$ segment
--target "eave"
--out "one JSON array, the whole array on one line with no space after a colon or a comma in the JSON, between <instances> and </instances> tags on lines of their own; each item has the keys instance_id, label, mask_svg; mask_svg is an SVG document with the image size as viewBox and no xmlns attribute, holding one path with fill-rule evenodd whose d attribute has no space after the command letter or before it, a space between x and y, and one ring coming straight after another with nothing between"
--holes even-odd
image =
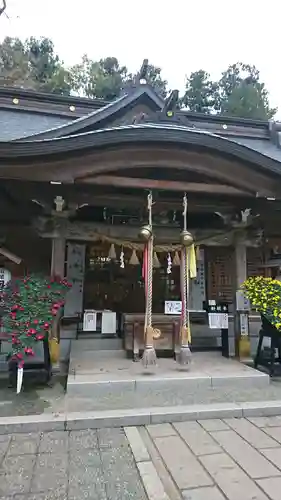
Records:
<instances>
[{"instance_id":1,"label":"eave","mask_svg":"<svg viewBox=\"0 0 281 500\"><path fill-rule=\"evenodd\" d=\"M281 197L281 162L266 156L254 150L214 134L184 127L164 125L146 124L144 125L132 125L101 130L58 139L35 141L0 143L0 177L8 179L21 179L42 181L83 182L85 178L129 168L149 167L162 168L173 168L210 176L216 181L244 190L255 196Z\"/></svg>"},{"instance_id":2,"label":"eave","mask_svg":"<svg viewBox=\"0 0 281 500\"><path fill-rule=\"evenodd\" d=\"M11 142L4 142L0 143L0 159L8 161L11 159L13 164L19 164L29 159L45 160L49 157L50 162L54 158L53 155L70 155L75 152L81 152L89 150L98 150L114 146L120 146L130 144L166 144L170 143L185 148L192 146L206 148L224 154L230 155L242 161L246 161L251 163L257 168L263 170L267 170L279 176L281 175L281 162L272 159L252 149L229 140L223 137L200 130L177 126L149 124L143 125L130 125L98 130L88 133L59 138L33 141L28 140Z\"/></svg>"}]
</instances>

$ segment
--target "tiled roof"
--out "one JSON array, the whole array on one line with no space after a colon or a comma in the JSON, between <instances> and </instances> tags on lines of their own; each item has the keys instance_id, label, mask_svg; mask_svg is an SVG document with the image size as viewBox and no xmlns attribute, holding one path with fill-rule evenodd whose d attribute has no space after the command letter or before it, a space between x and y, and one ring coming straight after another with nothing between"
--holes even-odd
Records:
<instances>
[{"instance_id":1,"label":"tiled roof","mask_svg":"<svg viewBox=\"0 0 281 500\"><path fill-rule=\"evenodd\" d=\"M39 131L43 131L52 128L60 126L69 122L69 119L56 116L53 116L29 112L19 112L16 110L6 110L0 109L0 141L9 141L29 136Z\"/></svg>"}]
</instances>

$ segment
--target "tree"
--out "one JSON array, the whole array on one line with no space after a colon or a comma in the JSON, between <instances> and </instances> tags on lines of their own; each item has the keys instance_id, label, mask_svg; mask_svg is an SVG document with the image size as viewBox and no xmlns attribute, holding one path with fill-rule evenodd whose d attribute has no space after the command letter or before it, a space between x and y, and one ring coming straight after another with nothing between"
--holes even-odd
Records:
<instances>
[{"instance_id":1,"label":"tree","mask_svg":"<svg viewBox=\"0 0 281 500\"><path fill-rule=\"evenodd\" d=\"M185 106L192 111L207 113L213 113L217 112L225 115L257 119L268 119L273 117L277 110L270 107L268 93L264 84L260 80L260 74L256 67L239 62L229 66L222 74L218 82L212 81L209 74L202 69L196 72L191 73L186 83L185 93L181 101L181 105Z\"/></svg>"},{"instance_id":2,"label":"tree","mask_svg":"<svg viewBox=\"0 0 281 500\"><path fill-rule=\"evenodd\" d=\"M69 94L71 89L69 82L68 72L64 69L63 64L55 53L52 41L47 38L36 39L32 37L23 42L17 38L6 37L0 46L0 85L21 87L50 92L65 94Z\"/></svg>"},{"instance_id":3,"label":"tree","mask_svg":"<svg viewBox=\"0 0 281 500\"><path fill-rule=\"evenodd\" d=\"M221 113L236 116L257 119L268 119L273 117L277 110L269 107L269 101L268 92L265 87L264 83L260 82L260 74L256 67L239 62L229 66L223 73L219 82L220 100L220 108Z\"/></svg>"},{"instance_id":4,"label":"tree","mask_svg":"<svg viewBox=\"0 0 281 500\"><path fill-rule=\"evenodd\" d=\"M208 114L217 109L219 104L218 84L210 79L210 75L204 70L200 69L200 70L191 73L186 82L185 93L181 100L181 105L187 107L190 111L195 112L199 112L203 113Z\"/></svg>"},{"instance_id":5,"label":"tree","mask_svg":"<svg viewBox=\"0 0 281 500\"><path fill-rule=\"evenodd\" d=\"M117 98L120 94L120 92L124 83L129 77L126 66L120 66L117 58L113 57L108 57L99 61L94 61L90 59L85 54L82 59L81 63L74 65L70 70L70 80L72 89L76 92L85 96L95 98L100 98L111 101Z\"/></svg>"},{"instance_id":6,"label":"tree","mask_svg":"<svg viewBox=\"0 0 281 500\"><path fill-rule=\"evenodd\" d=\"M139 75L133 75L129 73L127 67L120 65L118 59L114 57L109 57L96 61L91 60L86 54L82 59L81 63L74 65L70 70L70 80L72 89L79 94L94 98L100 98L111 101L119 97L123 89L133 84ZM167 81L161 78L161 69L153 65L148 65L147 80L158 93L164 97L167 95Z\"/></svg>"},{"instance_id":7,"label":"tree","mask_svg":"<svg viewBox=\"0 0 281 500\"><path fill-rule=\"evenodd\" d=\"M277 110L269 107L268 93L263 84L258 82L255 84L243 81L235 88L234 88L227 100L222 102L222 113L226 115L233 116L265 120L273 117Z\"/></svg>"},{"instance_id":8,"label":"tree","mask_svg":"<svg viewBox=\"0 0 281 500\"><path fill-rule=\"evenodd\" d=\"M25 42L25 51L27 55L29 63L30 79L35 82L39 89L43 91L52 92L63 94L69 94L71 89L68 80L68 73L63 66L63 64L54 50L54 44L50 39L46 38L35 39L33 36Z\"/></svg>"}]
</instances>

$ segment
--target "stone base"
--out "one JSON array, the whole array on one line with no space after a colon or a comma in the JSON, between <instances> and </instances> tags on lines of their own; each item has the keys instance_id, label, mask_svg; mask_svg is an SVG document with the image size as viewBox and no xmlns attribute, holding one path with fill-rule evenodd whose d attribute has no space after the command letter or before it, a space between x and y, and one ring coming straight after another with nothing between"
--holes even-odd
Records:
<instances>
[{"instance_id":1,"label":"stone base","mask_svg":"<svg viewBox=\"0 0 281 500\"><path fill-rule=\"evenodd\" d=\"M115 359L111 354L110 358L105 356L101 358L94 356L80 357L82 355L72 356L67 385L67 396L72 397L97 399L114 397L118 398L125 393L127 401L132 400L132 407L134 407L133 401L136 397L143 399L143 407L145 407L146 395L150 397L154 394L172 392L170 394L189 391L193 393L198 390L211 387L228 389L235 388L236 391L243 388L262 388L269 385L269 376L232 359L223 358L219 352L207 353L193 353L191 363L186 370L181 367L172 359L159 359L157 367L151 372L143 367L141 362L133 362L127 359Z\"/></svg>"}]
</instances>

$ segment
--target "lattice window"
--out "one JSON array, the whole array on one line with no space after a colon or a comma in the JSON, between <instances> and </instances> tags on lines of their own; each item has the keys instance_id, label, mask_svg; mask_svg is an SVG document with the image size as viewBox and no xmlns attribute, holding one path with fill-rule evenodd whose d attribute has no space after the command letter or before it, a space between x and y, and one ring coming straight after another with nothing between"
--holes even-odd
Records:
<instances>
[{"instance_id":1,"label":"lattice window","mask_svg":"<svg viewBox=\"0 0 281 500\"><path fill-rule=\"evenodd\" d=\"M208 281L207 285L208 293L208 299L233 303L233 293L234 287L233 283L234 261L234 250L229 247L206 247L206 258L208 273Z\"/></svg>"},{"instance_id":2,"label":"lattice window","mask_svg":"<svg viewBox=\"0 0 281 500\"><path fill-rule=\"evenodd\" d=\"M258 248L248 247L247 250L247 276L249 277L260 276L264 276L265 274L265 268L263 267L264 261L263 249L262 248Z\"/></svg>"}]
</instances>

